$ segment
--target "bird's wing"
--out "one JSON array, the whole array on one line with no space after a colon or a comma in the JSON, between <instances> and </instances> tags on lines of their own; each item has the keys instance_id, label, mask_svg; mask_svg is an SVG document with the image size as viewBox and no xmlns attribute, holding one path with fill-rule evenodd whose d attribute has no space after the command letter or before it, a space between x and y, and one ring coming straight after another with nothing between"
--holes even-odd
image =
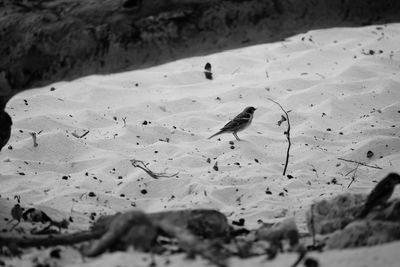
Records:
<instances>
[{"instance_id":1,"label":"bird's wing","mask_svg":"<svg viewBox=\"0 0 400 267\"><path fill-rule=\"evenodd\" d=\"M245 113L239 113L235 118L230 121L222 128L221 127L221 131L233 129L235 129L244 124L247 124L251 118L251 114Z\"/></svg>"}]
</instances>

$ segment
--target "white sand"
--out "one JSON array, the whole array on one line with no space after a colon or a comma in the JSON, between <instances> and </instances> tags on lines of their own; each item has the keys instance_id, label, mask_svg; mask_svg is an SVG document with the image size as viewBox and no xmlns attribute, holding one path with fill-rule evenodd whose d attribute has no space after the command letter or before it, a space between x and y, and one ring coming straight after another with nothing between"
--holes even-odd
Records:
<instances>
[{"instance_id":1,"label":"white sand","mask_svg":"<svg viewBox=\"0 0 400 267\"><path fill-rule=\"evenodd\" d=\"M63 82L17 95L6 106L14 122L10 143L12 150L4 148L0 155L0 227L9 229L4 224L15 201L12 196L20 194L23 207L37 206L56 219L72 216L74 222L69 229L86 229L89 225L89 213L108 214L136 207L148 212L185 208L215 208L225 213L231 221L244 217L248 228L258 228L258 220L272 223L294 215L301 231L306 231L304 212L313 201L346 192L368 193L377 181L391 171L400 172L400 49L400 24L356 28L338 28L308 32L278 43L259 45L206 56L185 59L152 68L112 75L87 77L71 82ZM398 266L400 242L383 246L343 251L331 251L315 255L324 266ZM244 140L238 143L230 133L210 140L206 139L244 108L251 105L258 108L251 126L238 135ZM148 266L149 258L144 254L129 252L111 254L85 261L85 266L134 266ZM293 179L282 176L287 144L285 136L286 125L276 126L283 112L267 98L277 100L285 109L290 110L292 145L288 170ZM141 170L132 166L129 160L135 158L149 163L148 167L156 172L179 173L178 178L153 179ZM44 262L49 253L33 250L19 259L12 259L13 266L28 266L36 255ZM338 157L379 165L383 170L358 166L356 180L347 190L353 173L346 176L357 165L337 160ZM83 265L82 261L71 249L63 249L61 262L66 266ZM232 266L263 266L267 264L261 257L244 261L232 260ZM289 266L297 256L289 254L279 256L270 266ZM206 265L206 261L182 262L183 256L170 257L173 266ZM206 62L211 62L215 80L204 79L203 68ZM38 147L34 147L29 132L39 132ZM157 266L165 265L165 258L157 258ZM375 154L372 158L365 157L369 149ZM73 136L82 134L91 131L82 139ZM212 169L217 160L219 171ZM229 141L234 141L234 149L230 149ZM89 197L88 192L94 192L97 197ZM364 55L370 51L375 51L375 55ZM268 187L272 195L264 193ZM330 183L334 177L338 183Z\"/></svg>"}]
</instances>

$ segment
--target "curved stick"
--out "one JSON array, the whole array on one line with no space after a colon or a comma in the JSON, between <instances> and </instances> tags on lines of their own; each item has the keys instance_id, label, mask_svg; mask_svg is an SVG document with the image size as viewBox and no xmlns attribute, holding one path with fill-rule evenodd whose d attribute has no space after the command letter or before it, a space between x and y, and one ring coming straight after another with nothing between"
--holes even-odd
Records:
<instances>
[{"instance_id":1,"label":"curved stick","mask_svg":"<svg viewBox=\"0 0 400 267\"><path fill-rule=\"evenodd\" d=\"M273 102L279 106L284 113L285 113L288 126L287 130L283 133L286 135L288 142L288 146L286 154L286 158L285 165L283 173L284 176L286 173L287 168L289 160L290 147L291 147L290 131L291 127L288 113L279 103L270 98L267 99Z\"/></svg>"}]
</instances>

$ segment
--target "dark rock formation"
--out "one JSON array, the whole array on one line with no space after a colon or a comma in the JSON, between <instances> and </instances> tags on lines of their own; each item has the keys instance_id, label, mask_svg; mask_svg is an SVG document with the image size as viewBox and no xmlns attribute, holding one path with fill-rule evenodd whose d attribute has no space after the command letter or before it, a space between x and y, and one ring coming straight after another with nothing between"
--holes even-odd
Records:
<instances>
[{"instance_id":1,"label":"dark rock formation","mask_svg":"<svg viewBox=\"0 0 400 267\"><path fill-rule=\"evenodd\" d=\"M376 245L389 242L396 240L400 240L400 199L396 199L372 210L365 218L359 219L358 216L364 205L367 196L348 194L344 194L336 197L329 201L325 200L319 202L313 205L311 210L306 213L307 225L311 233L323 235L331 234L327 239L326 244L328 248L341 248Z\"/></svg>"},{"instance_id":2,"label":"dark rock formation","mask_svg":"<svg viewBox=\"0 0 400 267\"><path fill-rule=\"evenodd\" d=\"M265 240L273 243L280 242L285 239L289 240L289 244L293 247L299 243L299 233L294 218L288 218L273 225L263 224L256 232L256 237L260 240Z\"/></svg>"},{"instance_id":3,"label":"dark rock formation","mask_svg":"<svg viewBox=\"0 0 400 267\"><path fill-rule=\"evenodd\" d=\"M365 201L366 197L365 195L355 194L345 194L334 197L332 200L323 200L317 203L312 205L309 211L307 211L306 216L308 229L316 234L320 234L322 235L331 233L337 230L343 229L346 225L355 220L356 217L360 209L363 205Z\"/></svg>"},{"instance_id":4,"label":"dark rock formation","mask_svg":"<svg viewBox=\"0 0 400 267\"><path fill-rule=\"evenodd\" d=\"M105 0L90 1L70 0L3 0L0 4L0 108L2 109L10 97L21 90L48 84L55 81L70 79L96 73L101 74L142 67L184 57L252 44L278 40L293 34L315 28L338 26L360 25L398 21L400 17L400 2L395 0L322 0L318 1L312 0L249 0L245 1L229 0L127 0L123 1Z\"/></svg>"},{"instance_id":5,"label":"dark rock formation","mask_svg":"<svg viewBox=\"0 0 400 267\"><path fill-rule=\"evenodd\" d=\"M398 240L400 240L400 223L398 222L375 220L358 220L360 221L355 221L346 226L343 230L334 232L328 239L326 244L327 248L336 249L340 249L352 247L369 246L377 245L386 243Z\"/></svg>"}]
</instances>

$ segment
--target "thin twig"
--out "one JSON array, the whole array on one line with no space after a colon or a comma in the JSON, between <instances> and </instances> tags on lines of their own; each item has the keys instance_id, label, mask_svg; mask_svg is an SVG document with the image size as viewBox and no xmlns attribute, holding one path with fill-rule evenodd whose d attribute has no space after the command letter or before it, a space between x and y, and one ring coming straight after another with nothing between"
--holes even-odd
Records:
<instances>
[{"instance_id":1,"label":"thin twig","mask_svg":"<svg viewBox=\"0 0 400 267\"><path fill-rule=\"evenodd\" d=\"M319 73L314 73L319 76L323 79L325 79L327 78L323 75Z\"/></svg>"},{"instance_id":2,"label":"thin twig","mask_svg":"<svg viewBox=\"0 0 400 267\"><path fill-rule=\"evenodd\" d=\"M298 257L296 261L291 267L297 267L300 263L305 257L307 253L307 250L305 249L299 249L301 250L297 251L298 253Z\"/></svg>"},{"instance_id":3,"label":"thin twig","mask_svg":"<svg viewBox=\"0 0 400 267\"><path fill-rule=\"evenodd\" d=\"M240 69L240 67L239 67L233 71L232 74L232 75L239 71Z\"/></svg>"},{"instance_id":4,"label":"thin twig","mask_svg":"<svg viewBox=\"0 0 400 267\"><path fill-rule=\"evenodd\" d=\"M355 169L357 169L359 165L357 165L357 167L351 170L343 176L347 176L353 172L357 170Z\"/></svg>"},{"instance_id":5,"label":"thin twig","mask_svg":"<svg viewBox=\"0 0 400 267\"><path fill-rule=\"evenodd\" d=\"M32 135L33 142L33 146L36 147L38 146L36 133L34 132L30 132L31 137Z\"/></svg>"},{"instance_id":6,"label":"thin twig","mask_svg":"<svg viewBox=\"0 0 400 267\"><path fill-rule=\"evenodd\" d=\"M310 164L307 164L312 167L312 171L315 173L317 178L319 179L318 173L314 165Z\"/></svg>"},{"instance_id":7,"label":"thin twig","mask_svg":"<svg viewBox=\"0 0 400 267\"><path fill-rule=\"evenodd\" d=\"M123 127L123 128L126 127L126 121L127 117L123 117L120 119L122 119L124 124Z\"/></svg>"},{"instance_id":8,"label":"thin twig","mask_svg":"<svg viewBox=\"0 0 400 267\"><path fill-rule=\"evenodd\" d=\"M90 131L89 130L87 131L78 138L82 138L86 136Z\"/></svg>"},{"instance_id":9,"label":"thin twig","mask_svg":"<svg viewBox=\"0 0 400 267\"><path fill-rule=\"evenodd\" d=\"M179 174L179 172L176 173L171 175L167 175L166 173L156 173L150 170L143 161L134 159L133 160L132 158L131 163L133 166L141 169L151 176L152 178L157 179L161 177L165 177L168 178L173 177Z\"/></svg>"},{"instance_id":10,"label":"thin twig","mask_svg":"<svg viewBox=\"0 0 400 267\"><path fill-rule=\"evenodd\" d=\"M349 189L351 185L355 180L356 173L358 169L358 168L360 165L361 164L357 164L356 168L349 172L346 176L352 172L353 172L352 180L351 181L348 186Z\"/></svg>"},{"instance_id":11,"label":"thin twig","mask_svg":"<svg viewBox=\"0 0 400 267\"><path fill-rule=\"evenodd\" d=\"M279 103L270 98L267 99L273 102L278 105L285 114L286 116L288 126L287 130L284 134L286 135L288 142L288 146L286 154L286 158L285 165L283 173L284 176L286 173L287 168L289 160L290 149L291 145L290 132L291 127L288 113Z\"/></svg>"},{"instance_id":12,"label":"thin twig","mask_svg":"<svg viewBox=\"0 0 400 267\"><path fill-rule=\"evenodd\" d=\"M368 164L362 162L351 160L346 159L342 158L338 158L336 159L344 161L354 163L368 167L378 169L382 169L381 167L377 166L368 165Z\"/></svg>"},{"instance_id":13,"label":"thin twig","mask_svg":"<svg viewBox=\"0 0 400 267\"><path fill-rule=\"evenodd\" d=\"M104 234L105 230L101 229L103 230L84 231L73 234L63 234L55 235L35 236L26 237L4 236L0 236L0 246L6 246L10 244L14 244L21 248L32 247L37 247L41 246L48 247L59 245L70 245L91 240L100 238Z\"/></svg>"}]
</instances>

